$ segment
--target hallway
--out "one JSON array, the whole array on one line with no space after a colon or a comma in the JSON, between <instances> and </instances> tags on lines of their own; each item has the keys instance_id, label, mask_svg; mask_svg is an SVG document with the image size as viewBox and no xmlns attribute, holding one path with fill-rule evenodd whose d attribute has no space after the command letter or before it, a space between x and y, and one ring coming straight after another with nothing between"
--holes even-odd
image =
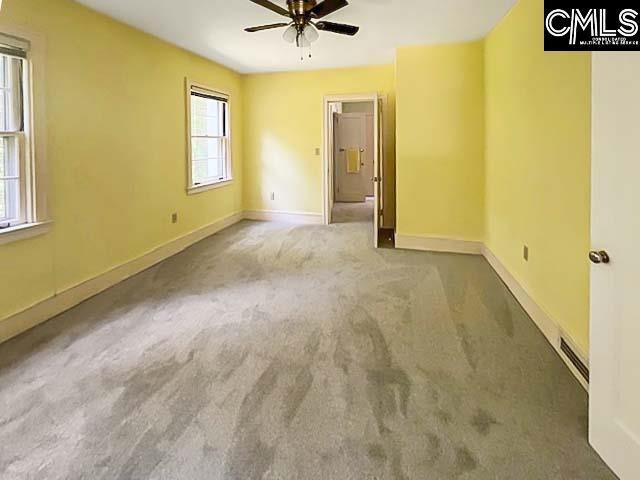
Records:
<instances>
[{"instance_id":1,"label":"hallway","mask_svg":"<svg viewBox=\"0 0 640 480\"><path fill-rule=\"evenodd\" d=\"M334 203L332 217L332 223L373 223L374 207L374 202L373 198L368 198L366 202L354 203Z\"/></svg>"}]
</instances>

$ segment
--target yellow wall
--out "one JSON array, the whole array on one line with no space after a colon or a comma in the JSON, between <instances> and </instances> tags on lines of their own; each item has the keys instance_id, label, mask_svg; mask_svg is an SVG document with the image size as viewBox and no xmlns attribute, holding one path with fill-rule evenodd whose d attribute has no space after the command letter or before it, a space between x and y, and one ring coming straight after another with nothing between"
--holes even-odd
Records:
<instances>
[{"instance_id":1,"label":"yellow wall","mask_svg":"<svg viewBox=\"0 0 640 480\"><path fill-rule=\"evenodd\" d=\"M397 164L398 234L485 241L532 296L586 351L588 344L588 267L585 257L589 247L590 55L542 52L542 0L521 0L485 42L398 49L396 65L319 71L243 76L104 17L68 0L5 0L0 24L20 25L47 38L46 83L47 142L54 224L50 234L0 247L0 284L12 287L0 289L0 320L168 242L243 209L322 213L322 158L314 153L322 144L322 100L324 95L378 92L389 96L385 137L389 165ZM233 99L235 184L191 197L186 195L184 77L231 92ZM523 244L530 246L530 262L522 261ZM393 169L386 174L387 188L394 189ZM172 226L169 215L178 211L181 222Z\"/></svg>"},{"instance_id":2,"label":"yellow wall","mask_svg":"<svg viewBox=\"0 0 640 480\"><path fill-rule=\"evenodd\" d=\"M397 234L478 241L483 239L484 207L484 83L482 41L458 44L399 48L397 55L397 215Z\"/></svg>"},{"instance_id":3,"label":"yellow wall","mask_svg":"<svg viewBox=\"0 0 640 480\"><path fill-rule=\"evenodd\" d=\"M47 164L52 175L50 195L55 223L51 233L0 247L0 319L139 256L160 245L241 210L242 195L241 78L235 73L91 11L69 0L5 0L0 15L0 31L3 24L19 25L44 35L47 41L46 72ZM186 170L185 76L230 92L235 103L233 117L236 182L232 186L189 197L185 194ZM179 212L180 220L176 226L170 223L171 212Z\"/></svg>"},{"instance_id":4,"label":"yellow wall","mask_svg":"<svg viewBox=\"0 0 640 480\"><path fill-rule=\"evenodd\" d=\"M561 325L585 353L588 346L589 293L589 266L586 259L590 241L590 120L591 96L590 53L544 53L543 48L543 0L520 0L518 4L488 38L486 42L487 139L486 242L491 249L551 317ZM524 262L522 252L524 243L530 247L530 261Z\"/></svg>"},{"instance_id":5,"label":"yellow wall","mask_svg":"<svg viewBox=\"0 0 640 480\"><path fill-rule=\"evenodd\" d=\"M386 153L389 164L393 164L395 158L394 73L393 65L372 67L254 75L247 76L244 81L245 97L244 127L245 131L245 164L244 205L246 210L272 210L321 214L323 210L323 158L316 155L315 148L322 148L323 110L323 98L327 95L379 93L388 95L388 107L384 113L386 134ZM275 201L270 200L270 192L275 192ZM387 177L393 187L392 172ZM389 206L388 211L392 211L394 206Z\"/></svg>"}]
</instances>

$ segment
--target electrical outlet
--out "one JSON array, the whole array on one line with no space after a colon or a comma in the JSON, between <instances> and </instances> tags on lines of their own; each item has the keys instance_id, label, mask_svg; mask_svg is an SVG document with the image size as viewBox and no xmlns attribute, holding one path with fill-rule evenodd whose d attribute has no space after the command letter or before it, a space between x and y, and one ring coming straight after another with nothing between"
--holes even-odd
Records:
<instances>
[{"instance_id":1,"label":"electrical outlet","mask_svg":"<svg viewBox=\"0 0 640 480\"><path fill-rule=\"evenodd\" d=\"M270 196L270 200L274 201L275 199L275 192L271 192Z\"/></svg>"},{"instance_id":2,"label":"electrical outlet","mask_svg":"<svg viewBox=\"0 0 640 480\"><path fill-rule=\"evenodd\" d=\"M320 156L320 148L316 148L315 150L315 154L316 156Z\"/></svg>"},{"instance_id":3,"label":"electrical outlet","mask_svg":"<svg viewBox=\"0 0 640 480\"><path fill-rule=\"evenodd\" d=\"M178 222L178 213L173 213L171 216L171 221L173 224L177 224Z\"/></svg>"},{"instance_id":4,"label":"electrical outlet","mask_svg":"<svg viewBox=\"0 0 640 480\"><path fill-rule=\"evenodd\" d=\"M526 245L524 245L523 250L523 256L524 260L528 262L529 258L529 247Z\"/></svg>"}]
</instances>

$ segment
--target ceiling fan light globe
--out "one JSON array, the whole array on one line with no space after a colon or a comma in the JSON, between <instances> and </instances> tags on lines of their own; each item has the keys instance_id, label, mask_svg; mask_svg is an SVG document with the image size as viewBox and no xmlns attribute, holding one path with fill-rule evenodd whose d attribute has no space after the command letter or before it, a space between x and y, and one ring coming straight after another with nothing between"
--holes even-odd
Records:
<instances>
[{"instance_id":1,"label":"ceiling fan light globe","mask_svg":"<svg viewBox=\"0 0 640 480\"><path fill-rule=\"evenodd\" d=\"M319 39L319 33L313 25L309 24L304 28L303 34L306 39L309 43L313 43Z\"/></svg>"},{"instance_id":2,"label":"ceiling fan light globe","mask_svg":"<svg viewBox=\"0 0 640 480\"><path fill-rule=\"evenodd\" d=\"M297 42L297 46L300 47L307 48L311 46L311 43L304 34L305 33L301 33L298 38Z\"/></svg>"},{"instance_id":3,"label":"ceiling fan light globe","mask_svg":"<svg viewBox=\"0 0 640 480\"><path fill-rule=\"evenodd\" d=\"M287 28L283 34L283 38L286 42L291 43L297 42L296 41L298 35L297 27L293 24Z\"/></svg>"}]
</instances>

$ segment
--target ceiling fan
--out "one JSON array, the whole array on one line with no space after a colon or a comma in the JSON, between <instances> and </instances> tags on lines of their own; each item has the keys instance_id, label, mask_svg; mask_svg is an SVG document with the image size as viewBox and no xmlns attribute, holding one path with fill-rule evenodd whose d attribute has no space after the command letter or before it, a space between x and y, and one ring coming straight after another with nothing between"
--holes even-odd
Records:
<instances>
[{"instance_id":1,"label":"ceiling fan","mask_svg":"<svg viewBox=\"0 0 640 480\"><path fill-rule=\"evenodd\" d=\"M287 9L279 6L268 0L249 0L253 2L291 20L285 22L246 28L245 31L252 33L272 29L287 27L282 37L289 43L295 43L299 48L308 47L319 38L318 30L351 36L357 35L360 27L320 20L329 15L349 5L347 0L324 0L319 3L315 0L287 0Z\"/></svg>"}]
</instances>

